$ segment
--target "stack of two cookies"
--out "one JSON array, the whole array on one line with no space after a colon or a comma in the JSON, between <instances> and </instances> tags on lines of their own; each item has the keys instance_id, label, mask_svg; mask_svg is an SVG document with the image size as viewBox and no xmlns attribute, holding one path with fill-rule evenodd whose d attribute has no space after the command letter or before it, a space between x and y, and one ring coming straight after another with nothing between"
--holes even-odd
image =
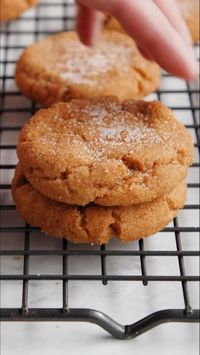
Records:
<instances>
[{"instance_id":1,"label":"stack of two cookies","mask_svg":"<svg viewBox=\"0 0 200 355\"><path fill-rule=\"evenodd\" d=\"M116 236L125 241L133 240L148 236L163 228L177 215L178 211L184 204L186 196L186 178L188 167L192 162L193 154L193 146L191 138L182 124L175 119L171 111L159 102L147 102L130 100L121 102L114 96L90 100L75 100L65 103L57 103L49 108L38 111L23 128L20 135L18 145L18 153L19 161L14 178L12 191L17 210L24 219L33 226L39 227L48 234L57 237L64 237L74 242L103 244L108 242L110 238Z\"/></svg>"}]
</instances>

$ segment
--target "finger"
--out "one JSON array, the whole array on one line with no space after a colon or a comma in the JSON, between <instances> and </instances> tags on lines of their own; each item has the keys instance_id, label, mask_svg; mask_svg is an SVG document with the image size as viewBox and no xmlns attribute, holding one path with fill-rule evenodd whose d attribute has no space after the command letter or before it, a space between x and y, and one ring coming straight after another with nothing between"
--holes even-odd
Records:
<instances>
[{"instance_id":1,"label":"finger","mask_svg":"<svg viewBox=\"0 0 200 355\"><path fill-rule=\"evenodd\" d=\"M83 44L88 45L93 45L97 42L101 32L103 21L104 15L98 11L92 9L87 7L86 6L79 3L78 6L77 21L77 25L76 25L79 36Z\"/></svg>"},{"instance_id":2,"label":"finger","mask_svg":"<svg viewBox=\"0 0 200 355\"><path fill-rule=\"evenodd\" d=\"M155 4L159 7L168 19L171 24L187 43L190 44L192 43L192 39L189 31L184 21L177 5L175 1L173 0L154 0Z\"/></svg>"},{"instance_id":3,"label":"finger","mask_svg":"<svg viewBox=\"0 0 200 355\"><path fill-rule=\"evenodd\" d=\"M162 67L169 72L175 75L188 79L194 78L197 74L197 63L192 48L185 44L183 40L169 22L162 12L153 1L139 0L141 1L133 0L127 0L121 1L112 1L112 7L111 12L121 23L126 31L135 39L138 45L150 52L154 60Z\"/></svg>"},{"instance_id":4,"label":"finger","mask_svg":"<svg viewBox=\"0 0 200 355\"><path fill-rule=\"evenodd\" d=\"M110 13L111 8L113 7L113 3L117 1L115 0L108 0L110 1L104 0L77 0L75 1L79 4L82 4L91 9L95 9L102 12L106 13L106 12Z\"/></svg>"}]
</instances>

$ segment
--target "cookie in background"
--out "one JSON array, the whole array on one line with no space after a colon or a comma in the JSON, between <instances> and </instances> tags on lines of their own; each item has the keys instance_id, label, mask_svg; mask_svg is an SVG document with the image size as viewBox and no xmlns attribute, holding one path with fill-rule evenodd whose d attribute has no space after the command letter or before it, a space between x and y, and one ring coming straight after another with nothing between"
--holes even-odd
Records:
<instances>
[{"instance_id":1,"label":"cookie in background","mask_svg":"<svg viewBox=\"0 0 200 355\"><path fill-rule=\"evenodd\" d=\"M8 21L16 18L22 14L23 12L27 10L31 7L37 4L39 0L0 0L0 21L5 22L3 21Z\"/></svg>"}]
</instances>

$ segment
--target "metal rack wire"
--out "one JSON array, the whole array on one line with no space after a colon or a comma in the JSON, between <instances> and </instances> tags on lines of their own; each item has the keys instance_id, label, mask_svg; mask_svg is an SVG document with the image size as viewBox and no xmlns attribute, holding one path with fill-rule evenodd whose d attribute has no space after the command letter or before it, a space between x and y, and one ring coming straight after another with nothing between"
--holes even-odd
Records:
<instances>
[{"instance_id":1,"label":"metal rack wire","mask_svg":"<svg viewBox=\"0 0 200 355\"><path fill-rule=\"evenodd\" d=\"M0 230L3 236L12 234L14 239L16 232L24 236L24 245L22 249L18 248L1 250L1 256L23 257L23 272L19 274L11 274L5 273L0 277L3 282L22 280L22 291L21 308L1 308L1 320L6 321L83 321L96 323L114 336L122 339L135 337L164 322L199 322L200 310L192 308L188 283L193 283L200 280L199 276L186 273L185 262L186 257L198 258L200 254L198 250L186 249L182 247L182 240L184 233L197 234L200 230L197 225L183 226L178 217L174 219L173 224L164 229L162 233L170 233L170 238L174 238L177 250L146 250L144 240L138 241L138 250L120 248L116 249L108 248L104 245L94 249L87 247L80 249L75 246L71 247L65 238L60 248L54 249L32 249L29 244L33 234L38 233L38 228L34 228L28 225L20 226L16 225L12 215L16 208L11 202L7 202L11 186L11 177L16 164L3 159L0 168L3 178L0 185L3 203L1 207L3 225ZM169 282L182 283L182 296L184 300L184 309L161 309L130 325L121 325L106 314L90 308L69 308L68 284L74 281L98 281L105 285L110 281L120 281L141 282L147 287L150 282ZM10 58L10 52L19 54L25 46L21 40L23 36L31 36L31 43L44 35L50 34L56 30L47 29L49 23L57 24L56 31L70 29L74 22L73 2L64 0L57 2L49 1L42 2L28 17L24 16L16 21L17 24L25 24L25 29L21 30L14 29L11 22L2 27L2 34L3 42L1 48L2 79L1 112L2 116L1 129L1 137L3 141L0 146L2 157L8 153L15 154L16 145L6 140L7 135L18 133L23 123L21 119L17 120L18 114L25 115L25 119L32 115L37 108L35 104L21 98L21 94L14 87L14 76L6 70L11 66L15 65L16 59ZM62 306L58 308L29 308L29 282L32 280L40 281L45 280L50 281L59 279L62 283ZM199 110L199 103L194 103L194 95L198 94L198 88L192 88L189 83L184 83L185 87L180 89L162 88L155 94L158 99L162 101L164 95L186 94L189 100L189 105L170 105L175 112L179 111L191 114L192 120L186 127L194 133L196 150L198 157L200 152L199 135L199 127L197 114ZM30 259L35 256L51 256L59 256L62 260L62 272L58 274L29 274ZM114 257L118 256L123 258L130 257L140 258L140 272L136 274L111 274L107 272L107 257ZM177 258L179 269L179 275L151 275L148 270L147 258L160 256L165 261L166 257ZM99 260L101 273L89 274L71 274L68 267L69 256L73 260L78 256L94 256ZM194 211L200 209L199 203L188 203L183 209L187 211ZM200 187L199 181L188 182L188 189L196 189ZM60 9L60 16L48 14L48 8L55 9ZM200 165L197 159L190 169L198 169ZM32 29L26 30L26 24L33 24ZM45 9L46 16L40 14L40 9ZM172 78L167 74L163 74L165 78ZM14 34L15 38L14 44L11 40ZM6 213L6 221L3 214ZM19 103L15 102L16 97Z\"/></svg>"}]
</instances>

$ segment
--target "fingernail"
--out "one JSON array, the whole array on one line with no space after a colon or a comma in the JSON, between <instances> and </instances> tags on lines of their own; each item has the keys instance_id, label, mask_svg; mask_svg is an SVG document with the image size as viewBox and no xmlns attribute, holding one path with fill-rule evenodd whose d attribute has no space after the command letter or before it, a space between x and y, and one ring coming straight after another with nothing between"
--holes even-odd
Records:
<instances>
[{"instance_id":1,"label":"fingernail","mask_svg":"<svg viewBox=\"0 0 200 355\"><path fill-rule=\"evenodd\" d=\"M92 32L88 41L89 46L93 46L92 47L96 45L98 41L98 36L94 33Z\"/></svg>"},{"instance_id":2,"label":"fingernail","mask_svg":"<svg viewBox=\"0 0 200 355\"><path fill-rule=\"evenodd\" d=\"M191 46L187 46L188 52L187 50L188 58L188 78L190 79L194 79L198 76L199 68L198 62L195 55L193 48Z\"/></svg>"},{"instance_id":3,"label":"fingernail","mask_svg":"<svg viewBox=\"0 0 200 355\"><path fill-rule=\"evenodd\" d=\"M90 36L90 45L92 46L96 45L96 44L100 38L102 30L104 20L105 16L105 15L100 12L96 11L95 15L96 17L93 23L93 25L91 29Z\"/></svg>"},{"instance_id":4,"label":"fingernail","mask_svg":"<svg viewBox=\"0 0 200 355\"><path fill-rule=\"evenodd\" d=\"M189 44L191 46L193 42L192 39L190 32L186 29L185 32L184 37L188 45Z\"/></svg>"},{"instance_id":5,"label":"fingernail","mask_svg":"<svg viewBox=\"0 0 200 355\"><path fill-rule=\"evenodd\" d=\"M99 26L94 26L94 27L91 32L89 42L90 40L90 44L91 46L95 46L97 43L100 37L101 31L101 26L97 25Z\"/></svg>"}]
</instances>

